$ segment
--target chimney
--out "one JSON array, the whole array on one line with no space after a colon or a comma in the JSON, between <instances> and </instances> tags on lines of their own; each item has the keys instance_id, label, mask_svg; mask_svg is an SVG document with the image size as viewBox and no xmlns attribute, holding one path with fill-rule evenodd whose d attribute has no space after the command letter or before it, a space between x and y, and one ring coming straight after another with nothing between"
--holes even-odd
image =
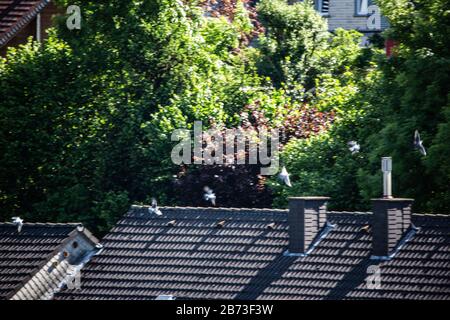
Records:
<instances>
[{"instance_id":1,"label":"chimney","mask_svg":"<svg viewBox=\"0 0 450 320\"><path fill-rule=\"evenodd\" d=\"M291 197L289 200L289 211L288 215L289 233L289 254L307 254L308 249L322 229L326 224L326 217L328 197Z\"/></svg>"},{"instance_id":2,"label":"chimney","mask_svg":"<svg viewBox=\"0 0 450 320\"><path fill-rule=\"evenodd\" d=\"M373 199L373 217L372 226L373 234L372 238L373 244L373 257L389 257L397 247L401 239L405 234L411 225L411 207L414 200L408 199L394 198L392 195L392 180L391 176L392 168L392 157L383 157L381 167L383 174L383 199Z\"/></svg>"},{"instance_id":3,"label":"chimney","mask_svg":"<svg viewBox=\"0 0 450 320\"><path fill-rule=\"evenodd\" d=\"M401 239L411 225L411 207L414 200L412 199L405 199L395 198L385 199L373 199L373 221L372 226L373 234L372 238L373 246L373 256L378 257L388 257L393 251L399 243Z\"/></svg>"}]
</instances>

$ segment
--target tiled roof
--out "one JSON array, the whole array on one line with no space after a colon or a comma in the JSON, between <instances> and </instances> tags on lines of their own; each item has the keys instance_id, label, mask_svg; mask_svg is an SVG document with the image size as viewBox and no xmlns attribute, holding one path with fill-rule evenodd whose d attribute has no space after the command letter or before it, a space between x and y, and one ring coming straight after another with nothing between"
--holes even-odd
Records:
<instances>
[{"instance_id":1,"label":"tiled roof","mask_svg":"<svg viewBox=\"0 0 450 320\"><path fill-rule=\"evenodd\" d=\"M103 239L104 250L92 259L82 271L82 289L74 292L60 291L56 299L153 299L159 295L172 295L179 299L450 299L450 217L414 215L412 220L421 230L389 261L371 260L371 233L361 229L370 222L371 213L328 213L328 221L336 226L307 257L293 257L284 255L288 246L287 211L279 210L186 208L161 208L163 216L150 215L146 207L133 207L108 235ZM381 272L381 289L369 289L366 284L367 268L371 265L379 265Z\"/></svg>"},{"instance_id":2,"label":"tiled roof","mask_svg":"<svg viewBox=\"0 0 450 320\"><path fill-rule=\"evenodd\" d=\"M40 12L50 3L50 0L0 0L0 48L9 41L21 30L31 22L36 16Z\"/></svg>"},{"instance_id":3,"label":"tiled roof","mask_svg":"<svg viewBox=\"0 0 450 320\"><path fill-rule=\"evenodd\" d=\"M0 223L0 299L9 299L15 293L45 265L50 261L61 246L77 234L77 227L81 224L53 224L31 223L25 223L20 233L18 233L17 227L10 223Z\"/></svg>"}]
</instances>

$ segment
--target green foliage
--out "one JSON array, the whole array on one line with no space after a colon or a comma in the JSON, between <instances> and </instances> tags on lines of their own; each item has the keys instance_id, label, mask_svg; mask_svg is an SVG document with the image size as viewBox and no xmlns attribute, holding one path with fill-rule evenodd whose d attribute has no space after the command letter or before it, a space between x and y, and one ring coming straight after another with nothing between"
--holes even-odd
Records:
<instances>
[{"instance_id":1,"label":"green foliage","mask_svg":"<svg viewBox=\"0 0 450 320\"><path fill-rule=\"evenodd\" d=\"M247 49L239 47L242 34L249 31L243 12L232 24L223 19L204 18L199 7L179 1L76 1L83 10L82 30L68 31L63 18L44 46L32 44L10 51L6 61L2 60L0 67L1 96L0 111L2 127L0 131L1 166L0 199L3 220L12 215L19 215L30 221L82 221L95 231L105 231L118 217L118 212L131 202L146 202L151 195L159 197L161 201L171 201L171 178L179 169L170 160L170 133L175 128L186 128L195 120L204 120L206 125L213 119L218 123L235 121L238 112L250 98L240 88L246 86L259 86L259 80L252 62L244 57Z\"/></svg>"},{"instance_id":2,"label":"green foliage","mask_svg":"<svg viewBox=\"0 0 450 320\"><path fill-rule=\"evenodd\" d=\"M297 82L308 88L312 88L312 83L314 79L311 74L317 66L313 57L316 51L326 47L329 36L327 29L327 24L314 9L309 1L300 2L290 5L285 1L281 0L262 0L258 6L258 14L261 21L266 30L265 36L259 39L259 43L261 50L261 58L259 62L259 66L260 72L264 75L270 76L275 85L279 86L283 83L289 83Z\"/></svg>"},{"instance_id":3,"label":"green foliage","mask_svg":"<svg viewBox=\"0 0 450 320\"><path fill-rule=\"evenodd\" d=\"M380 156L394 157L394 194L416 198L416 210L443 212L450 210L449 111L450 57L448 49L449 19L445 0L418 1L378 1L392 25L387 35L401 42L397 57L386 60L379 49L359 47L361 33L336 29L333 35L327 31L327 24L307 1L290 5L281 0L261 0L258 6L259 22L247 1L227 1L217 16L207 16L199 1L154 0L150 1L80 0L70 2L82 7L82 29L69 31L62 16L45 45L29 44L9 51L7 59L0 59L0 219L18 215L29 221L81 221L94 231L102 233L109 229L131 203L148 203L153 195L163 204L200 204L201 183L215 184L210 175L227 172L214 188L220 190L223 204L244 206L247 198L252 206L267 206L275 195L275 205L284 206L288 195L329 195L335 209L366 209L369 198L379 196L381 188ZM171 162L171 132L177 128L191 128L195 120L202 120L204 127L264 126L281 129L285 134L282 160L292 175L293 189L287 189L274 177L268 180L257 176L251 167L194 169L186 171ZM430 154L425 159L412 149L413 133L418 129ZM352 155L346 145L351 139L361 143L361 153ZM227 185L248 186L249 193L231 188ZM257 39L251 39L263 25L266 32ZM189 185L189 193L178 195ZM70 1L58 0L63 6Z\"/></svg>"},{"instance_id":4,"label":"green foliage","mask_svg":"<svg viewBox=\"0 0 450 320\"><path fill-rule=\"evenodd\" d=\"M401 41L404 51L413 51L418 49L427 48L432 50L435 54L448 57L450 53L449 41L450 27L450 17L449 4L448 0L416 0L412 1L406 0L378 0L377 3L381 8L383 13L389 20L391 27L388 31L388 37Z\"/></svg>"},{"instance_id":5,"label":"green foliage","mask_svg":"<svg viewBox=\"0 0 450 320\"><path fill-rule=\"evenodd\" d=\"M415 199L415 210L427 212L448 212L450 205L448 194L449 175L445 157L448 147L443 146L443 139L446 135L448 120L450 81L450 53L448 49L449 20L444 18L448 13L448 1L432 0L434 1L416 1L414 6L404 1L397 1L399 5L395 9L388 1L381 1L381 6L393 25L388 34L401 42L397 55L382 65L383 76L375 89L382 94L376 101L367 100L376 110L373 116L379 117L382 123L381 130L373 131L368 140L372 148L369 155L369 165L360 170L360 183L362 192L368 197L377 196L373 182L379 175L379 162L381 156L393 156L393 170L394 192L395 196L411 197ZM430 151L426 157L421 156L419 152L413 149L414 130L419 130L425 146Z\"/></svg>"},{"instance_id":6,"label":"green foliage","mask_svg":"<svg viewBox=\"0 0 450 320\"><path fill-rule=\"evenodd\" d=\"M282 159L288 170L291 175L292 188L287 188L278 181L273 179L270 183L272 187L280 195L274 205L283 206L287 206L287 197L292 196L306 196L315 195L330 196L332 200L330 208L334 209L347 210L361 208L362 200L358 192L358 188L355 179L355 173L363 161L363 156L359 154L352 155L348 150L347 145L347 141L342 137L333 137L333 134L327 133L323 133L307 139L295 139L290 141L284 149Z\"/></svg>"},{"instance_id":7,"label":"green foliage","mask_svg":"<svg viewBox=\"0 0 450 320\"><path fill-rule=\"evenodd\" d=\"M317 94L315 101L322 109L334 111L336 118L329 130L303 139L293 139L287 143L281 154L281 159L291 176L292 188L288 188L275 177L270 180L269 184L277 196L274 204L278 206L287 206L287 197L299 195L309 196L314 195L331 197L330 208L340 210L368 210L368 201L360 191L360 186L358 182L358 173L361 167L367 166L367 151L371 148L364 140L367 130L375 128L379 123L373 123L369 115L371 110L362 102L364 93L358 90L372 86L377 78L376 73L372 72L356 84L351 82L346 86L341 86L333 82L330 86L327 82L323 83L326 89L323 94ZM357 141L361 146L361 152L353 154L349 151L348 141ZM379 185L378 181L373 181L375 186Z\"/></svg>"},{"instance_id":8,"label":"green foliage","mask_svg":"<svg viewBox=\"0 0 450 320\"><path fill-rule=\"evenodd\" d=\"M427 207L431 208L435 211L440 212L449 212L450 196L450 190L449 186L450 178L450 150L449 146L450 136L450 105L447 105L443 111L445 119L446 120L439 124L437 132L432 142L432 146L429 150L429 157L426 161L427 174L432 177L432 183L433 189L428 192L429 196Z\"/></svg>"},{"instance_id":9,"label":"green foliage","mask_svg":"<svg viewBox=\"0 0 450 320\"><path fill-rule=\"evenodd\" d=\"M350 34L336 35L337 48L329 47L317 56L337 57L335 65L328 66L330 72L321 72L315 77L317 89L312 101L321 110L335 110L337 119L334 126L327 134L305 140L292 140L283 152L283 157L292 176L294 187L292 191L280 186L276 180L272 180L275 189L280 190L277 204L285 204L284 198L288 195L302 194L333 195L333 205L339 208L367 208L368 199L381 196L381 178L380 161L383 156L393 156L393 187L395 196L415 198L415 211L445 213L450 209L449 194L450 172L448 164L448 133L450 58L448 50L448 36L449 30L448 9L443 0L410 2L401 0L397 1L378 1L392 25L386 34L400 42L396 56L388 60L381 58L377 50L359 49L339 45L351 38ZM414 130L419 130L429 152L425 158L413 147ZM358 157L350 159L345 143L350 140L357 140L361 145L361 151Z\"/></svg>"}]
</instances>

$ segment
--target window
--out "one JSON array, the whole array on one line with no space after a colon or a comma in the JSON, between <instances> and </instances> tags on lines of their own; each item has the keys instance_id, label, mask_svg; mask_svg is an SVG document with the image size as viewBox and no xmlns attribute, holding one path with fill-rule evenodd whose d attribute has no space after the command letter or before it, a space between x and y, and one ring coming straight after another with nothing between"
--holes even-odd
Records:
<instances>
[{"instance_id":1,"label":"window","mask_svg":"<svg viewBox=\"0 0 450 320\"><path fill-rule=\"evenodd\" d=\"M370 4L369 2L371 1L367 0L356 0L356 15L368 15L368 8Z\"/></svg>"},{"instance_id":2,"label":"window","mask_svg":"<svg viewBox=\"0 0 450 320\"><path fill-rule=\"evenodd\" d=\"M322 14L327 15L329 12L329 1L331 0L316 0L315 3L315 7L318 12Z\"/></svg>"}]
</instances>

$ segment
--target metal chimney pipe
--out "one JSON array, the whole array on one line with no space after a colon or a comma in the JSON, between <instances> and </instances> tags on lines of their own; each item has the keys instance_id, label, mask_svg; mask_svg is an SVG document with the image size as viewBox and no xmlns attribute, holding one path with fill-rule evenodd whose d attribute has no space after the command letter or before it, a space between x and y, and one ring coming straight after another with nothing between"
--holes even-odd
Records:
<instances>
[{"instance_id":1,"label":"metal chimney pipe","mask_svg":"<svg viewBox=\"0 0 450 320\"><path fill-rule=\"evenodd\" d=\"M383 157L382 160L383 183L383 198L387 199L391 199L393 198L392 193L392 158L390 157Z\"/></svg>"}]
</instances>

